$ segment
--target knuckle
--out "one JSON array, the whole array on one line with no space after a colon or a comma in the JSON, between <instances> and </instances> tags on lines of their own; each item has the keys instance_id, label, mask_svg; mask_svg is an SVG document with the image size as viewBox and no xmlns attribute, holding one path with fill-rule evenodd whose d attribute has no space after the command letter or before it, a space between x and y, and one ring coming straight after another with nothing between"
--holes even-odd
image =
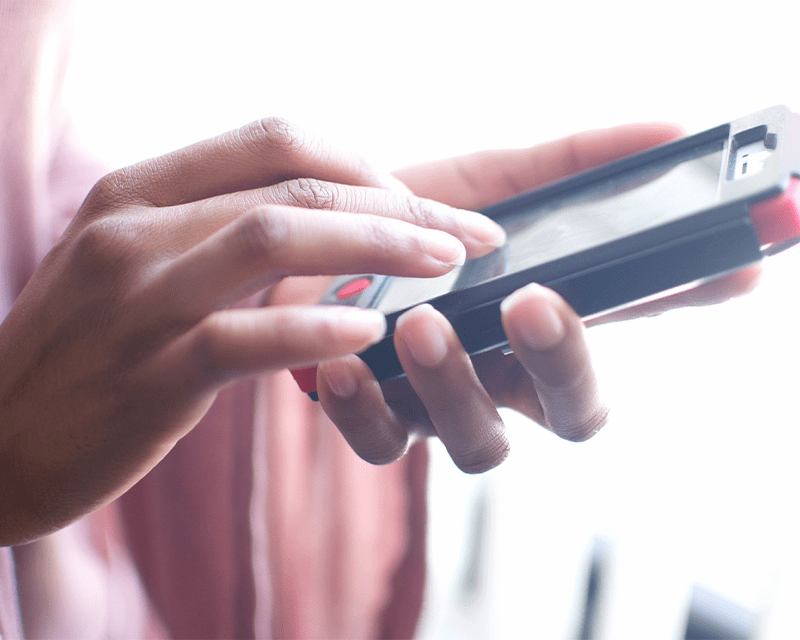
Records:
<instances>
[{"instance_id":1,"label":"knuckle","mask_svg":"<svg viewBox=\"0 0 800 640\"><path fill-rule=\"evenodd\" d=\"M133 201L132 192L132 185L135 181L133 177L131 168L124 168L105 175L95 184L88 194L84 208L88 208L94 212L99 212L111 207L127 204Z\"/></svg>"},{"instance_id":2,"label":"knuckle","mask_svg":"<svg viewBox=\"0 0 800 640\"><path fill-rule=\"evenodd\" d=\"M244 217L238 228L238 241L242 258L246 261L260 261L273 258L284 248L289 244L290 231L287 217L280 210L262 207L254 210Z\"/></svg>"},{"instance_id":3,"label":"knuckle","mask_svg":"<svg viewBox=\"0 0 800 640\"><path fill-rule=\"evenodd\" d=\"M287 204L304 208L323 210L334 210L342 198L337 188L331 183L309 178L300 178L287 181L281 185L285 192Z\"/></svg>"},{"instance_id":4,"label":"knuckle","mask_svg":"<svg viewBox=\"0 0 800 640\"><path fill-rule=\"evenodd\" d=\"M127 265L136 252L136 232L123 216L110 216L91 222L80 231L73 246L72 258L79 268L93 277L113 274L117 273Z\"/></svg>"},{"instance_id":5,"label":"knuckle","mask_svg":"<svg viewBox=\"0 0 800 640\"><path fill-rule=\"evenodd\" d=\"M417 197L412 195L405 196L405 204L404 208L407 216L407 221L422 227L434 227L437 216L433 202L427 199Z\"/></svg>"},{"instance_id":6,"label":"knuckle","mask_svg":"<svg viewBox=\"0 0 800 640\"><path fill-rule=\"evenodd\" d=\"M252 142L257 146L271 153L276 153L289 156L302 155L309 150L309 138L300 127L281 117L267 117L259 120L245 127L242 133L242 137Z\"/></svg>"}]
</instances>

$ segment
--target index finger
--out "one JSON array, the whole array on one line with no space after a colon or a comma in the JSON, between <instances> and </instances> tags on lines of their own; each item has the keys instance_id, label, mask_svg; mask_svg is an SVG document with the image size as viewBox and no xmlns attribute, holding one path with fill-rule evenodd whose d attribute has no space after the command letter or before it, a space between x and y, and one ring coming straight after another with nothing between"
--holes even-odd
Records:
<instances>
[{"instance_id":1,"label":"index finger","mask_svg":"<svg viewBox=\"0 0 800 640\"><path fill-rule=\"evenodd\" d=\"M478 209L532 188L675 139L684 134L683 129L676 125L663 123L625 125L613 128L588 131L526 149L492 150L406 168L395 173L396 177L410 185L417 194L466 209Z\"/></svg>"},{"instance_id":2,"label":"index finger","mask_svg":"<svg viewBox=\"0 0 800 640\"><path fill-rule=\"evenodd\" d=\"M112 194L127 193L140 200L159 207L189 203L224 194L264 187L294 178L309 178L357 186L384 187L388 184L361 156L335 149L317 137L281 118L266 118L221 135L112 173L101 182Z\"/></svg>"}]
</instances>

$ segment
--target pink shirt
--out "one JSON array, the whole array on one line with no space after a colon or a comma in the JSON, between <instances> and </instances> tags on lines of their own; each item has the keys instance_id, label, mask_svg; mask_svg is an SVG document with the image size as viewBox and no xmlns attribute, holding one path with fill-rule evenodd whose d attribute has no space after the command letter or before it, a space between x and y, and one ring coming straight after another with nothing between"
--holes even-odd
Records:
<instances>
[{"instance_id":1,"label":"pink shirt","mask_svg":"<svg viewBox=\"0 0 800 640\"><path fill-rule=\"evenodd\" d=\"M0 638L22 638L22 619L29 633L65 637L278 637L309 638L410 637L416 625L423 596L426 450L418 445L403 461L384 467L369 466L354 455L333 426L284 373L238 384L224 391L201 423L148 476L119 501L55 535L17 549L0 548ZM67 38L63 31L65 4L56 0L0 0L0 304L3 318L46 251L54 243L102 170L73 145L57 99Z\"/></svg>"}]
</instances>

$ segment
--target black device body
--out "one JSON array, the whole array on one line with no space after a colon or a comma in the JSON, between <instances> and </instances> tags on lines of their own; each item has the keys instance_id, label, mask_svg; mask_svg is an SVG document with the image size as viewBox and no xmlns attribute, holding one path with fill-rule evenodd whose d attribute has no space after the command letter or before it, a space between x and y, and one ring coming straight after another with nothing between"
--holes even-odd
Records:
<instances>
[{"instance_id":1,"label":"black device body","mask_svg":"<svg viewBox=\"0 0 800 640\"><path fill-rule=\"evenodd\" d=\"M426 301L448 317L468 353L474 354L508 345L500 320L501 300L528 283L537 282L558 292L582 317L599 314L674 288L729 273L760 260L766 251L750 216L751 205L779 196L800 173L800 117L784 107L775 107L573 176L520 195L482 210L506 229L508 244L439 278L424 279L377 276L345 276L337 278L320 304L346 304L376 308L386 313L387 337L360 355L380 380L404 375L393 346L393 331L397 318L408 309ZM358 278L363 283L353 294L343 288Z\"/></svg>"}]
</instances>

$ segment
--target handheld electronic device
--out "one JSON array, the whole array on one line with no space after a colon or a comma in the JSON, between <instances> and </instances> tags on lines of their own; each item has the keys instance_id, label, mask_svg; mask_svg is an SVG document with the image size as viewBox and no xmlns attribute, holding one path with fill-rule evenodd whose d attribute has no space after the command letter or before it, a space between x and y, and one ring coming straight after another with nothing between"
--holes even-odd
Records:
<instances>
[{"instance_id":1,"label":"handheld electronic device","mask_svg":"<svg viewBox=\"0 0 800 640\"><path fill-rule=\"evenodd\" d=\"M468 353L474 354L508 345L501 323L500 302L528 282L537 282L558 292L582 317L596 315L684 285L698 283L739 269L800 241L800 116L778 106L564 179L492 206L482 211L503 226L509 238L504 246L437 279L357 275L337 277L320 304L343 304L375 308L387 315L387 337L360 355L380 381L404 375L393 346L393 330L398 317L413 306L427 302L448 317ZM315 398L315 371L314 367L292 372L302 389Z\"/></svg>"}]
</instances>

